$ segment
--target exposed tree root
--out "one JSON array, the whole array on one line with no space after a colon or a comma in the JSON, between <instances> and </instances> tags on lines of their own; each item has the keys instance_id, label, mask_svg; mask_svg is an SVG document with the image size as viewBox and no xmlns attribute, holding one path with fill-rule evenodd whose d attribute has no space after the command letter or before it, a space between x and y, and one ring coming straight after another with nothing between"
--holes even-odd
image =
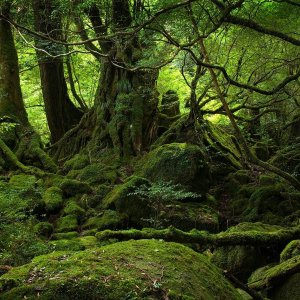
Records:
<instances>
[{"instance_id":1,"label":"exposed tree root","mask_svg":"<svg viewBox=\"0 0 300 300\"><path fill-rule=\"evenodd\" d=\"M136 229L118 231L106 230L97 233L96 236L99 240L118 239L123 241L133 239L137 240L142 239L164 239L162 240L183 243L195 243L203 245L224 246L244 245L263 246L277 245L280 244L284 245L293 240L300 238L300 226L287 229L284 229L272 232L260 232L256 231L234 232L223 232L214 234L204 231L194 230L187 232L182 231L173 227L170 227L166 229L158 230L148 228L141 230L134 230Z\"/></svg>"}]
</instances>

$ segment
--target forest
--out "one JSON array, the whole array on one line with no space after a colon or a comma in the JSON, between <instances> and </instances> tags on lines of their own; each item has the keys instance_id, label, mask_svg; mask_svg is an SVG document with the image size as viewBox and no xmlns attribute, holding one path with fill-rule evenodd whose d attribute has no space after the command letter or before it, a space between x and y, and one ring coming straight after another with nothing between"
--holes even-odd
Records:
<instances>
[{"instance_id":1,"label":"forest","mask_svg":"<svg viewBox=\"0 0 300 300\"><path fill-rule=\"evenodd\" d=\"M300 17L300 0L0 0L0 299L91 300L136 300L140 299L177 300L300 300Z\"/></svg>"}]
</instances>

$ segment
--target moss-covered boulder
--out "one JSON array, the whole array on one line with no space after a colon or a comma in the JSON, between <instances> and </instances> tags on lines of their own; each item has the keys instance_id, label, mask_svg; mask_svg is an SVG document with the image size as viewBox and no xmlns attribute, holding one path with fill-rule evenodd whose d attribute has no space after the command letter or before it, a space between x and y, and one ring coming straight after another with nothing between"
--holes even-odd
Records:
<instances>
[{"instance_id":1,"label":"moss-covered boulder","mask_svg":"<svg viewBox=\"0 0 300 300\"><path fill-rule=\"evenodd\" d=\"M58 213L61 208L62 208L64 203L63 199L62 190L59 188L54 186L49 188L45 191L45 192L43 196L43 200L45 204L46 211L49 213Z\"/></svg>"},{"instance_id":2,"label":"moss-covered boulder","mask_svg":"<svg viewBox=\"0 0 300 300\"><path fill-rule=\"evenodd\" d=\"M205 158L204 154L201 148L195 145L184 143L173 143L163 145L149 152L142 160L140 164L140 169L136 171L139 175L148 179L153 182L161 181L168 182L172 182L175 184L180 184L188 187L192 190L204 195L208 190L210 182L210 170Z\"/></svg>"},{"instance_id":3,"label":"moss-covered boulder","mask_svg":"<svg viewBox=\"0 0 300 300\"><path fill-rule=\"evenodd\" d=\"M34 226L34 230L38 235L42 235L43 236L48 237L52 234L54 229L52 224L48 222L39 222Z\"/></svg>"},{"instance_id":4,"label":"moss-covered boulder","mask_svg":"<svg viewBox=\"0 0 300 300\"><path fill-rule=\"evenodd\" d=\"M279 264L275 265L270 265L259 269L254 272L251 276L248 281L248 286L253 289L260 290L265 290L269 298L279 300L283 299L294 300L298 300L300 297L299 281L300 277L300 255L296 256L286 260Z\"/></svg>"},{"instance_id":5,"label":"moss-covered boulder","mask_svg":"<svg viewBox=\"0 0 300 300\"><path fill-rule=\"evenodd\" d=\"M71 170L78 170L82 169L88 165L90 164L90 160L88 156L88 155L81 154L77 154L74 156L69 160L64 163L64 169L68 171Z\"/></svg>"},{"instance_id":6,"label":"moss-covered boulder","mask_svg":"<svg viewBox=\"0 0 300 300\"><path fill-rule=\"evenodd\" d=\"M112 184L116 181L117 175L116 169L113 167L107 166L101 163L96 163L98 164L92 164L87 166L80 171L77 177L78 180L87 182L87 183L91 185L98 184L96 185L105 183Z\"/></svg>"},{"instance_id":7,"label":"moss-covered boulder","mask_svg":"<svg viewBox=\"0 0 300 300\"><path fill-rule=\"evenodd\" d=\"M75 196L79 194L83 194L87 193L87 194L92 192L92 188L87 183L72 179L64 179L60 182L59 183L59 187L63 192L63 193L66 197L70 197Z\"/></svg>"},{"instance_id":8,"label":"moss-covered boulder","mask_svg":"<svg viewBox=\"0 0 300 300\"><path fill-rule=\"evenodd\" d=\"M118 212L114 210L106 210L104 211L99 213L95 216L88 218L88 220L83 224L82 228L86 230L87 229L95 229L99 230L110 229L118 229L126 227L127 223L127 216Z\"/></svg>"},{"instance_id":9,"label":"moss-covered boulder","mask_svg":"<svg viewBox=\"0 0 300 300\"><path fill-rule=\"evenodd\" d=\"M68 232L72 231L77 230L78 226L78 222L77 217L76 215L66 215L68 216L60 217L57 221L55 229L55 232Z\"/></svg>"},{"instance_id":10,"label":"moss-covered boulder","mask_svg":"<svg viewBox=\"0 0 300 300\"><path fill-rule=\"evenodd\" d=\"M140 186L150 184L147 180L141 177L133 176L128 179L128 181L123 184L116 186L103 200L102 205L103 209L117 210L119 213L127 215L130 221L134 224L139 224L141 219L142 218L146 218L150 216L151 210L146 200L142 198L137 195L134 195L134 191Z\"/></svg>"},{"instance_id":11,"label":"moss-covered boulder","mask_svg":"<svg viewBox=\"0 0 300 300\"><path fill-rule=\"evenodd\" d=\"M74 199L72 199L68 201L63 211L64 215L74 215L79 219L85 214L85 210L80 206L77 203Z\"/></svg>"},{"instance_id":12,"label":"moss-covered boulder","mask_svg":"<svg viewBox=\"0 0 300 300\"><path fill-rule=\"evenodd\" d=\"M293 240L295 241L291 241L284 249L281 253L280 256L280 262L283 262L295 256L300 255L300 240Z\"/></svg>"},{"instance_id":13,"label":"moss-covered boulder","mask_svg":"<svg viewBox=\"0 0 300 300\"><path fill-rule=\"evenodd\" d=\"M291 276L286 280L284 280L283 284L282 284L275 288L274 289L270 294L271 294L270 298L273 300L281 300L285 299L290 300L299 300L300 298L300 272L295 274Z\"/></svg>"},{"instance_id":14,"label":"moss-covered boulder","mask_svg":"<svg viewBox=\"0 0 300 300\"><path fill-rule=\"evenodd\" d=\"M211 258L211 261L221 268L228 271L242 280L246 281L247 279L254 270L266 264L267 260L268 253L263 249L259 247L249 246L223 246L225 247L220 247L215 250ZM251 231L255 234L261 232L274 232L283 228L278 226L273 226L261 223L240 223L239 225L229 228L226 232L234 233L237 232Z\"/></svg>"},{"instance_id":15,"label":"moss-covered boulder","mask_svg":"<svg viewBox=\"0 0 300 300\"><path fill-rule=\"evenodd\" d=\"M180 244L151 240L142 240L117 243L99 248L76 252L69 251L65 252L57 252L35 258L32 263L11 270L0 278L0 299L36 299L37 296L41 299L104 299L108 300L125 299L202 299L208 300L217 298L230 300L241 299L240 295L223 276L218 268L211 264L206 257Z\"/></svg>"}]
</instances>

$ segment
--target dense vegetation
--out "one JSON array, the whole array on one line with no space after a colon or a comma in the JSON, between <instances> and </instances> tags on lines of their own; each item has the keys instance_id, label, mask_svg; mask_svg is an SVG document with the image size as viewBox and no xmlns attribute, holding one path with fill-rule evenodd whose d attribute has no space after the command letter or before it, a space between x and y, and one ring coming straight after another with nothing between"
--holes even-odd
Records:
<instances>
[{"instance_id":1,"label":"dense vegetation","mask_svg":"<svg viewBox=\"0 0 300 300\"><path fill-rule=\"evenodd\" d=\"M0 299L264 299L299 299L300 253L300 31L300 0L110 0L30 0L0 0Z\"/></svg>"}]
</instances>

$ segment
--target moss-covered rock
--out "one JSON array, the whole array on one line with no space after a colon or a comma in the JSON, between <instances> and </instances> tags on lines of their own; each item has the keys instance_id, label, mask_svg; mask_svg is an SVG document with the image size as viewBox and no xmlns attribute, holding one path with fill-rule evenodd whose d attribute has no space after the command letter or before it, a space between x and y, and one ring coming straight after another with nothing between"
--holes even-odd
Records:
<instances>
[{"instance_id":1,"label":"moss-covered rock","mask_svg":"<svg viewBox=\"0 0 300 300\"><path fill-rule=\"evenodd\" d=\"M265 223L274 224L280 224L284 215L283 211L278 207L284 199L281 193L284 189L284 185L278 184L277 185L267 186L263 186L256 189L252 194L249 199L249 203L248 207L243 216L244 220L249 221L260 221Z\"/></svg>"},{"instance_id":2,"label":"moss-covered rock","mask_svg":"<svg viewBox=\"0 0 300 300\"><path fill-rule=\"evenodd\" d=\"M64 179L59 183L59 187L63 192L63 193L66 197L70 197L74 196L78 194L83 194L87 193L87 194L92 192L92 188L86 183L78 181L79 180L69 179Z\"/></svg>"},{"instance_id":3,"label":"moss-covered rock","mask_svg":"<svg viewBox=\"0 0 300 300\"><path fill-rule=\"evenodd\" d=\"M78 226L77 216L75 215L68 215L58 219L57 224L56 222L55 232L68 232L72 231L77 230Z\"/></svg>"},{"instance_id":4,"label":"moss-covered rock","mask_svg":"<svg viewBox=\"0 0 300 300\"><path fill-rule=\"evenodd\" d=\"M44 237L49 237L53 232L53 225L51 223L47 222L38 222L34 227L34 231L39 235L46 236Z\"/></svg>"},{"instance_id":5,"label":"moss-covered rock","mask_svg":"<svg viewBox=\"0 0 300 300\"><path fill-rule=\"evenodd\" d=\"M220 299L229 300L240 299L240 295L222 275L219 269L210 263L204 255L199 254L188 248L179 244L152 240L148 241L142 240L117 243L99 248L77 252L58 252L43 256L37 257L29 264L14 269L3 275L0 279L0 299L35 299L38 294L40 299L104 299L108 300L123 299L171 299L216 299L216 294Z\"/></svg>"},{"instance_id":6,"label":"moss-covered rock","mask_svg":"<svg viewBox=\"0 0 300 300\"><path fill-rule=\"evenodd\" d=\"M62 208L64 203L62 194L62 190L59 188L54 186L49 188L45 191L45 192L43 196L43 200L45 204L46 211L49 213L57 213Z\"/></svg>"},{"instance_id":7,"label":"moss-covered rock","mask_svg":"<svg viewBox=\"0 0 300 300\"><path fill-rule=\"evenodd\" d=\"M171 203L167 203L161 206L159 210L157 215L159 226L155 227L164 227L173 226L179 229L183 230L188 231L192 229L205 230L212 232L217 232L219 228L219 216L217 212L212 208L206 205L201 204L197 203L183 203L176 201L172 201ZM153 226L153 217L151 219L147 220L144 219L142 223L144 228L145 227ZM156 214L151 214L154 216Z\"/></svg>"},{"instance_id":8,"label":"moss-covered rock","mask_svg":"<svg viewBox=\"0 0 300 300\"><path fill-rule=\"evenodd\" d=\"M103 199L102 206L105 209L117 210L120 214L126 214L131 222L139 225L141 218L149 218L151 210L146 200L138 196L133 194L137 187L144 185L148 185L149 183L145 178L134 176L129 178L127 182L116 187Z\"/></svg>"},{"instance_id":9,"label":"moss-covered rock","mask_svg":"<svg viewBox=\"0 0 300 300\"><path fill-rule=\"evenodd\" d=\"M106 210L100 214L97 215L99 216L90 217L83 225L83 229L92 229L94 228L98 230L111 229L118 229L126 227L127 222L127 218L125 215L113 210Z\"/></svg>"},{"instance_id":10,"label":"moss-covered rock","mask_svg":"<svg viewBox=\"0 0 300 300\"><path fill-rule=\"evenodd\" d=\"M50 241L49 244L50 246L53 251L80 251L85 249L84 245L83 245L76 239L58 239L60 240Z\"/></svg>"},{"instance_id":11,"label":"moss-covered rock","mask_svg":"<svg viewBox=\"0 0 300 300\"><path fill-rule=\"evenodd\" d=\"M140 164L140 168L137 172L140 176L144 177L154 182L161 181L168 182L172 182L175 184L180 184L185 186L204 195L208 190L210 182L210 170L203 152L199 146L183 143L173 143L169 144L163 145L149 152L142 160Z\"/></svg>"},{"instance_id":12,"label":"moss-covered rock","mask_svg":"<svg viewBox=\"0 0 300 300\"><path fill-rule=\"evenodd\" d=\"M93 164L89 165L82 169L77 177L78 180L87 182L89 184L100 184L107 183L112 184L116 181L117 175L116 169L114 167L106 166L105 165L101 163L96 163L98 164Z\"/></svg>"},{"instance_id":13,"label":"moss-covered rock","mask_svg":"<svg viewBox=\"0 0 300 300\"><path fill-rule=\"evenodd\" d=\"M63 211L65 215L75 215L78 219L82 217L85 213L85 210L81 207L79 206L75 200L69 200L64 208L65 209Z\"/></svg>"},{"instance_id":14,"label":"moss-covered rock","mask_svg":"<svg viewBox=\"0 0 300 300\"><path fill-rule=\"evenodd\" d=\"M87 166L90 162L88 155L78 154L77 154L74 156L69 160L64 163L64 169L68 170L66 171L73 170L78 170L82 169Z\"/></svg>"},{"instance_id":15,"label":"moss-covered rock","mask_svg":"<svg viewBox=\"0 0 300 300\"><path fill-rule=\"evenodd\" d=\"M288 280L293 274L298 273L299 275L300 263L300 255L296 256L286 260L279 264L275 265L270 265L266 267L256 270L250 277L248 281L248 287L255 289L260 290L268 288L271 294L273 288L278 288ZM290 298L285 298L288 299Z\"/></svg>"},{"instance_id":16,"label":"moss-covered rock","mask_svg":"<svg viewBox=\"0 0 300 300\"><path fill-rule=\"evenodd\" d=\"M273 300L281 300L285 299L290 300L299 300L300 298L300 283L299 285L300 279L300 273L296 273L287 279L283 281L283 284L281 284L277 287L274 288L271 293L270 298Z\"/></svg>"},{"instance_id":17,"label":"moss-covered rock","mask_svg":"<svg viewBox=\"0 0 300 300\"><path fill-rule=\"evenodd\" d=\"M221 268L228 271L239 278L245 281L255 269L266 264L267 260L267 253L263 251L260 247L248 246L227 246L223 247L220 247L215 250L211 258L211 261ZM226 231L231 233L238 232L250 231L257 232L274 232L283 228L279 226L272 226L267 224L259 223L241 223L238 225L230 228Z\"/></svg>"},{"instance_id":18,"label":"moss-covered rock","mask_svg":"<svg viewBox=\"0 0 300 300\"><path fill-rule=\"evenodd\" d=\"M300 255L300 240L293 240L295 241L291 241L284 249L281 253L280 256L280 262L286 261L287 260L295 256Z\"/></svg>"},{"instance_id":19,"label":"moss-covered rock","mask_svg":"<svg viewBox=\"0 0 300 300\"><path fill-rule=\"evenodd\" d=\"M37 180L35 176L31 175L20 174L18 175L14 175L10 178L9 183L10 187L14 189L27 191L34 188L36 185Z\"/></svg>"}]
</instances>

